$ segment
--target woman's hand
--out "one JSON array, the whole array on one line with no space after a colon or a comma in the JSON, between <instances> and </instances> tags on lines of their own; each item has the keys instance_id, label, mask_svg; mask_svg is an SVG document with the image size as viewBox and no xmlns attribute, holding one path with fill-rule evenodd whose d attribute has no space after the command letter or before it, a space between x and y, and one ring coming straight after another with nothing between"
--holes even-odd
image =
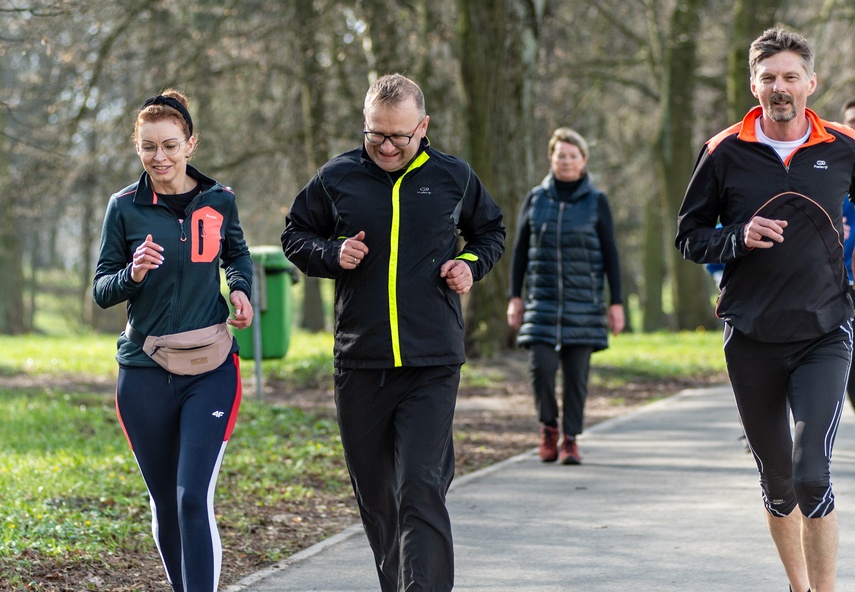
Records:
<instances>
[{"instance_id":1,"label":"woman's hand","mask_svg":"<svg viewBox=\"0 0 855 592\"><path fill-rule=\"evenodd\" d=\"M623 306L622 304L614 304L609 306L607 313L607 320L609 329L615 337L625 329L625 320Z\"/></svg>"},{"instance_id":2,"label":"woman's hand","mask_svg":"<svg viewBox=\"0 0 855 592\"><path fill-rule=\"evenodd\" d=\"M235 318L231 319L226 319L227 323L236 329L246 329L252 322L252 314L253 316L252 305L244 293L239 290L236 290L229 295L229 300L235 308Z\"/></svg>"},{"instance_id":3,"label":"woman's hand","mask_svg":"<svg viewBox=\"0 0 855 592\"><path fill-rule=\"evenodd\" d=\"M230 301L235 310L234 313L234 318L227 319L227 323L237 329L241 329L249 327L252 321L254 314L252 306L246 294L243 291L237 290L230 294Z\"/></svg>"},{"instance_id":4,"label":"woman's hand","mask_svg":"<svg viewBox=\"0 0 855 592\"><path fill-rule=\"evenodd\" d=\"M519 330L522 324L524 310L524 306L521 297L513 297L509 300L507 312L507 321L510 328L514 330Z\"/></svg>"},{"instance_id":5,"label":"woman's hand","mask_svg":"<svg viewBox=\"0 0 855 592\"><path fill-rule=\"evenodd\" d=\"M152 241L152 235L148 234L145 240L135 251L132 259L131 276L134 282L142 282L149 270L157 269L163 263L164 258L161 254L163 247Z\"/></svg>"}]
</instances>

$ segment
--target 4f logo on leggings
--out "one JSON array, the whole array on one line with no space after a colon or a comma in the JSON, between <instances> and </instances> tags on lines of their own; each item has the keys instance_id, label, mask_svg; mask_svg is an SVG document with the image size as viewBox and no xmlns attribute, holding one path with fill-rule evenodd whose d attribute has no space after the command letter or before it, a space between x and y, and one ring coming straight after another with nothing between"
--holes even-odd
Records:
<instances>
[{"instance_id":1,"label":"4f logo on leggings","mask_svg":"<svg viewBox=\"0 0 855 592\"><path fill-rule=\"evenodd\" d=\"M223 417L225 415L223 411L216 411L212 413L212 416L219 418Z\"/></svg>"}]
</instances>

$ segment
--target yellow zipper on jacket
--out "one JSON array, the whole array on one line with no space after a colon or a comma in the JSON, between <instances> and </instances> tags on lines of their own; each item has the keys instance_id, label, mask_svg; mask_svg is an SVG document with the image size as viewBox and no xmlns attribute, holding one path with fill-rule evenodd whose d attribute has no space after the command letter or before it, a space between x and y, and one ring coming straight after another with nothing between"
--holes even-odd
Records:
<instances>
[{"instance_id":1,"label":"yellow zipper on jacket","mask_svg":"<svg viewBox=\"0 0 855 592\"><path fill-rule=\"evenodd\" d=\"M394 184L392 190L392 215L390 241L390 253L388 283L389 314L392 348L395 368L402 366L402 360L399 335L398 314L397 283L398 253L400 226L400 187L407 174L423 165L430 158L427 152L422 151L414 160Z\"/></svg>"}]
</instances>

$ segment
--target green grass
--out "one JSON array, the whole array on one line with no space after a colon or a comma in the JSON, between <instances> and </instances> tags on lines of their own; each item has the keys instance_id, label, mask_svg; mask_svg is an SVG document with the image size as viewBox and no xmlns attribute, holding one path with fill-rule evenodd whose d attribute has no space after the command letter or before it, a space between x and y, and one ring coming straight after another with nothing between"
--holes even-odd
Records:
<instances>
[{"instance_id":1,"label":"green grass","mask_svg":"<svg viewBox=\"0 0 855 592\"><path fill-rule=\"evenodd\" d=\"M117 369L115 358L117 335L56 336L24 335L22 336L0 336L0 375L10 375L21 374L59 377L65 375L73 375L103 378L115 376Z\"/></svg>"},{"instance_id":2,"label":"green grass","mask_svg":"<svg viewBox=\"0 0 855 592\"><path fill-rule=\"evenodd\" d=\"M135 462L125 441L109 395L92 393L75 393L53 388L0 389L0 409L5 416L0 428L0 529L0 581L22 590L27 583L20 559L38 557L98 564L107 557L152 547L147 496ZM225 514L230 529L244 530L249 537L256 526L243 510L248 499L255 505L274 505L322 494L347 497L349 486L335 422L293 409L273 407L246 400L220 476L216 506Z\"/></svg>"},{"instance_id":3,"label":"green grass","mask_svg":"<svg viewBox=\"0 0 855 592\"><path fill-rule=\"evenodd\" d=\"M614 385L637 380L668 380L690 377L708 378L725 374L721 331L699 331L675 333L628 333L610 339L610 348L594 354L592 361L594 374L608 375ZM36 375L58 377L65 376L111 378L116 375L115 348L116 336L89 335L84 337L31 336L0 336L0 375ZM296 330L292 336L288 354L283 359L262 361L262 372L265 379L280 381L283 388L302 388L329 382L333 369L332 359L333 337L327 333L312 333ZM463 379L469 386L489 386L503 379L501 369L493 368L483 369L475 362L464 366ZM254 377L255 364L252 359L241 360L241 373L245 378Z\"/></svg>"},{"instance_id":4,"label":"green grass","mask_svg":"<svg viewBox=\"0 0 855 592\"><path fill-rule=\"evenodd\" d=\"M147 493L116 416L112 391L116 372L115 335L66 337L29 335L0 338L0 374L22 387L0 387L0 541L0 590L32 589L27 577L38 563L48 561L99 564L137 549L152 550ZM282 505L320 495L349 498L350 489L335 421L290 408L274 407L254 400L246 394L224 463L217 495L217 507L230 527L251 536L257 526L244 511L248 498L254 505ZM292 353L283 360L263 361L265 376L282 380L286 388L301 388L331 375L332 336L298 333L292 337ZM244 359L241 374L249 377L254 371L254 362Z\"/></svg>"},{"instance_id":5,"label":"green grass","mask_svg":"<svg viewBox=\"0 0 855 592\"><path fill-rule=\"evenodd\" d=\"M0 376L25 375L57 378L64 377L74 377L82 379L98 379L115 378L117 371L115 356L117 335L93 335L80 336L29 335L17 336L0 336ZM310 333L297 330L292 336L288 354L282 359L262 361L262 371L265 378L278 380L293 388L303 388L329 379L333 371L332 359L333 337L327 333ZM241 360L241 373L245 378L254 376L255 364L252 359Z\"/></svg>"},{"instance_id":6,"label":"green grass","mask_svg":"<svg viewBox=\"0 0 855 592\"><path fill-rule=\"evenodd\" d=\"M299 388L330 381L333 371L332 353L333 349L333 336L329 333L311 333L299 330L292 335L288 353L281 359L262 361L262 373L265 378L284 382L286 387L290 385L295 388ZM253 360L242 360L241 365L243 376L254 375L255 364Z\"/></svg>"},{"instance_id":7,"label":"green grass","mask_svg":"<svg viewBox=\"0 0 855 592\"><path fill-rule=\"evenodd\" d=\"M690 379L717 380L726 381L726 369L722 348L722 336L720 331L698 331L674 333L627 333L610 339L609 348L593 354L591 365L591 382L616 389L634 382L671 381ZM461 381L465 386L487 388L500 385L505 373L501 364L480 364L476 361L463 366Z\"/></svg>"},{"instance_id":8,"label":"green grass","mask_svg":"<svg viewBox=\"0 0 855 592\"><path fill-rule=\"evenodd\" d=\"M0 580L12 590L29 589L27 578L32 563L51 559L97 565L136 550L152 551L147 494L116 417L112 393L115 374L115 335L0 337L0 377L7 377L0 385L0 559ZM343 461L337 427L332 419L257 401L247 392L220 478L216 506L224 516L222 523L248 537L258 528L246 505L269 506L310 501L315 497L350 499L350 487ZM724 365L719 332L628 334L613 338L609 349L594 355L592 379L619 385L640 380L650 381L723 376ZM283 360L264 360L262 368L266 380L276 380L283 389L329 384L332 367L332 336L296 331L292 334L290 350ZM463 383L490 387L503 381L502 365L473 362L464 366ZM254 362L242 360L242 375L254 375ZM268 559L278 559L279 550L272 550Z\"/></svg>"},{"instance_id":9,"label":"green grass","mask_svg":"<svg viewBox=\"0 0 855 592\"><path fill-rule=\"evenodd\" d=\"M667 333L663 332L647 334L629 333L610 339L610 348L592 355L592 378L601 380L610 386L621 386L629 382L640 381L667 381L683 379L688 377L705 379L716 378L726 379L726 369L722 347L722 331L697 331L693 332Z\"/></svg>"},{"instance_id":10,"label":"green grass","mask_svg":"<svg viewBox=\"0 0 855 592\"><path fill-rule=\"evenodd\" d=\"M139 522L126 520L130 508L139 504L141 494L136 467L120 434L112 407L103 395L66 393L53 389L1 389L0 402L5 418L0 428L0 440L3 444L0 454L0 497L4 502L0 507L0 557L12 556L26 549L50 556L89 549L92 553L109 552L126 543L138 532Z\"/></svg>"}]
</instances>

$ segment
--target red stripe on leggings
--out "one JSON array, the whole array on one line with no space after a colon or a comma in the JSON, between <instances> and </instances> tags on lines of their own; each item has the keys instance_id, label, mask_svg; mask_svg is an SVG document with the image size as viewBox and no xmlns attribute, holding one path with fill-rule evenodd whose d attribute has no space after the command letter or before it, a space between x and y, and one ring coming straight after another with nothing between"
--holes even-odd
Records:
<instances>
[{"instance_id":1,"label":"red stripe on leggings","mask_svg":"<svg viewBox=\"0 0 855 592\"><path fill-rule=\"evenodd\" d=\"M131 450L133 453L133 446L129 437L119 409L118 398L118 394L116 391L115 403L116 409L116 413L121 427Z\"/></svg>"},{"instance_id":2,"label":"red stripe on leggings","mask_svg":"<svg viewBox=\"0 0 855 592\"><path fill-rule=\"evenodd\" d=\"M228 441L233 431L238 415L238 413L242 397L242 383L241 379L239 358L238 354L234 353L232 354L234 362L236 374L236 383L237 385L235 398L224 437L224 441Z\"/></svg>"}]
</instances>

